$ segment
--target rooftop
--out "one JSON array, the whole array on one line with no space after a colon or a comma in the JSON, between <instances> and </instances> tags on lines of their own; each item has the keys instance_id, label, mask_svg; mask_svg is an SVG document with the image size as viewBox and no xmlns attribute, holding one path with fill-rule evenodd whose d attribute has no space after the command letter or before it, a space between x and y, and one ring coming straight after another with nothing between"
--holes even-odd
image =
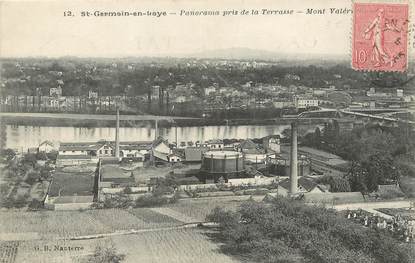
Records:
<instances>
[{"instance_id":1,"label":"rooftop","mask_svg":"<svg viewBox=\"0 0 415 263\"><path fill-rule=\"evenodd\" d=\"M205 152L204 155L205 157L209 157L213 156L213 158L218 158L231 157L235 157L240 156L238 157L242 158L242 154L238 152L234 151L207 151L209 152Z\"/></svg>"},{"instance_id":2,"label":"rooftop","mask_svg":"<svg viewBox=\"0 0 415 263\"><path fill-rule=\"evenodd\" d=\"M305 147L299 147L299 151L303 152L320 156L330 159L342 159L342 158L334 154L324 151L309 147Z\"/></svg>"},{"instance_id":3,"label":"rooftop","mask_svg":"<svg viewBox=\"0 0 415 263\"><path fill-rule=\"evenodd\" d=\"M115 147L115 141L107 141L101 140L103 141L93 142L68 142L60 143L59 151L68 151L97 150L101 147L106 144L111 147ZM125 142L120 142L120 149L123 150L135 149L142 150L147 150L151 149L152 142L150 141L123 141Z\"/></svg>"},{"instance_id":4,"label":"rooftop","mask_svg":"<svg viewBox=\"0 0 415 263\"><path fill-rule=\"evenodd\" d=\"M258 147L252 140L248 139L240 143L239 147L243 149L256 149Z\"/></svg>"},{"instance_id":5,"label":"rooftop","mask_svg":"<svg viewBox=\"0 0 415 263\"><path fill-rule=\"evenodd\" d=\"M201 161L202 158L202 154L208 151L208 148L204 147L188 147L184 150L186 162L187 161Z\"/></svg>"},{"instance_id":6,"label":"rooftop","mask_svg":"<svg viewBox=\"0 0 415 263\"><path fill-rule=\"evenodd\" d=\"M311 179L303 176L298 178L298 185L305 189L308 192L312 190L319 185L316 183ZM289 188L290 190L290 179L288 178L283 180L278 184L282 187L288 190Z\"/></svg>"}]
</instances>

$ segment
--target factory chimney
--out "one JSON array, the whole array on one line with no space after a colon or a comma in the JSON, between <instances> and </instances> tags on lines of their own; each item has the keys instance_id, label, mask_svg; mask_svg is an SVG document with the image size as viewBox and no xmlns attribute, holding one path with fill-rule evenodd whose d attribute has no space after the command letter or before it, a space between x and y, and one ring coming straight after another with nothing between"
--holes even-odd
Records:
<instances>
[{"instance_id":1,"label":"factory chimney","mask_svg":"<svg viewBox=\"0 0 415 263\"><path fill-rule=\"evenodd\" d=\"M116 113L116 126L115 143L115 157L118 158L119 158L120 155L119 150L119 143L120 145L119 140L119 109L117 106Z\"/></svg>"},{"instance_id":2,"label":"factory chimney","mask_svg":"<svg viewBox=\"0 0 415 263\"><path fill-rule=\"evenodd\" d=\"M293 122L292 124L291 122L291 140L292 138L291 145L290 168L290 194L294 196L297 192L298 188L298 165L297 146L298 148L297 141L297 123Z\"/></svg>"},{"instance_id":3,"label":"factory chimney","mask_svg":"<svg viewBox=\"0 0 415 263\"><path fill-rule=\"evenodd\" d=\"M157 140L158 136L158 121L159 120L155 119L155 136L154 140Z\"/></svg>"}]
</instances>

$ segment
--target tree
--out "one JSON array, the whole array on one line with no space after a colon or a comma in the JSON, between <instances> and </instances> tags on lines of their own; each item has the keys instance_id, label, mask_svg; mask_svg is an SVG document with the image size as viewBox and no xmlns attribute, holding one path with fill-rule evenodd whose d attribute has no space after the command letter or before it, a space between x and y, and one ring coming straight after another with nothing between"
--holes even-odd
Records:
<instances>
[{"instance_id":1,"label":"tree","mask_svg":"<svg viewBox=\"0 0 415 263\"><path fill-rule=\"evenodd\" d=\"M9 149L5 149L1 151L1 156L6 159L7 162L11 160L15 157L16 153L15 154L14 150L7 148Z\"/></svg>"},{"instance_id":2,"label":"tree","mask_svg":"<svg viewBox=\"0 0 415 263\"><path fill-rule=\"evenodd\" d=\"M359 191L365 193L369 190L368 189L366 183L366 178L368 173L365 167L363 167L361 163L357 161L352 161L351 166L347 175L350 185L352 191Z\"/></svg>"},{"instance_id":3,"label":"tree","mask_svg":"<svg viewBox=\"0 0 415 263\"><path fill-rule=\"evenodd\" d=\"M44 152L38 152L36 155L36 159L39 160L47 160L48 158L46 153Z\"/></svg>"},{"instance_id":4,"label":"tree","mask_svg":"<svg viewBox=\"0 0 415 263\"><path fill-rule=\"evenodd\" d=\"M29 204L29 206L28 204L29 209L36 210L42 209L43 207L43 202L36 199L32 199L32 200Z\"/></svg>"},{"instance_id":5,"label":"tree","mask_svg":"<svg viewBox=\"0 0 415 263\"><path fill-rule=\"evenodd\" d=\"M308 262L330 263L335 262L355 262L374 263L372 262L389 263L411 262L410 247L405 246L385 232L363 227L339 215L334 211L323 207L306 205L302 202L284 198L279 198L265 203L249 201L242 204L237 211L231 211L216 207L206 220L218 223L219 227L219 236L224 244L223 252L236 253L249 261L256 262L287 262L287 259L293 259L293 262Z\"/></svg>"},{"instance_id":6,"label":"tree","mask_svg":"<svg viewBox=\"0 0 415 263\"><path fill-rule=\"evenodd\" d=\"M291 140L291 128L288 128L284 129L281 133L281 138L282 136L281 141L284 142L290 142Z\"/></svg>"},{"instance_id":7,"label":"tree","mask_svg":"<svg viewBox=\"0 0 415 263\"><path fill-rule=\"evenodd\" d=\"M373 191L377 190L378 184L387 184L397 182L399 179L399 170L397 170L394 164L394 161L390 155L386 154L382 154L378 153L368 157L368 161L365 162L364 165L368 171L366 179L366 183L368 190Z\"/></svg>"},{"instance_id":8,"label":"tree","mask_svg":"<svg viewBox=\"0 0 415 263\"><path fill-rule=\"evenodd\" d=\"M35 171L31 171L27 173L25 180L25 182L29 184L29 185L33 185L36 182L40 180L40 176L39 172Z\"/></svg>"},{"instance_id":9,"label":"tree","mask_svg":"<svg viewBox=\"0 0 415 263\"><path fill-rule=\"evenodd\" d=\"M114 245L112 244L108 247L104 247L101 245L97 245L96 247L93 255L89 257L88 262L91 263L118 263L123 261L125 257L125 255L121 254L118 253Z\"/></svg>"},{"instance_id":10,"label":"tree","mask_svg":"<svg viewBox=\"0 0 415 263\"><path fill-rule=\"evenodd\" d=\"M36 154L28 153L24 155L22 162L25 164L31 165L32 167L36 167L35 166L37 162Z\"/></svg>"},{"instance_id":11,"label":"tree","mask_svg":"<svg viewBox=\"0 0 415 263\"><path fill-rule=\"evenodd\" d=\"M315 131L314 132L314 145L318 148L322 147L321 146L321 132L319 127L316 127Z\"/></svg>"}]
</instances>

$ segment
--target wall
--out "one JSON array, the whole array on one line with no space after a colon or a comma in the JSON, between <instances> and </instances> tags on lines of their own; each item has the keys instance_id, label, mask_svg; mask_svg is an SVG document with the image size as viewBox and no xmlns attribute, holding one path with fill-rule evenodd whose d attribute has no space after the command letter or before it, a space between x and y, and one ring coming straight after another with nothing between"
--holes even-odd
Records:
<instances>
[{"instance_id":1,"label":"wall","mask_svg":"<svg viewBox=\"0 0 415 263\"><path fill-rule=\"evenodd\" d=\"M88 154L89 153L85 150L74 150L76 151L70 150L59 150L59 155L83 155L87 156Z\"/></svg>"},{"instance_id":2,"label":"wall","mask_svg":"<svg viewBox=\"0 0 415 263\"><path fill-rule=\"evenodd\" d=\"M93 158L89 159L58 159L56 162L57 167L68 166L82 165L89 164L97 164L99 159L97 158Z\"/></svg>"},{"instance_id":3,"label":"wall","mask_svg":"<svg viewBox=\"0 0 415 263\"><path fill-rule=\"evenodd\" d=\"M266 161L266 154L244 154L244 157L246 162L257 163L265 163Z\"/></svg>"},{"instance_id":4,"label":"wall","mask_svg":"<svg viewBox=\"0 0 415 263\"><path fill-rule=\"evenodd\" d=\"M273 177L259 177L257 178L245 178L229 179L227 183L222 184L229 187L234 186L252 185L253 186L265 185L269 185L277 181L277 178ZM213 188L217 188L217 184L193 184L191 185L181 185L177 188L180 190L191 190L202 189Z\"/></svg>"}]
</instances>

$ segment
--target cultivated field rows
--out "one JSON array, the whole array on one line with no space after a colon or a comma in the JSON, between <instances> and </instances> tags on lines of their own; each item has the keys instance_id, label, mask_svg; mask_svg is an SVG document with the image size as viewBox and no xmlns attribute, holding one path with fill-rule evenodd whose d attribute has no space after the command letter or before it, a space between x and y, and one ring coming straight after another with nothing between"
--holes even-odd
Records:
<instances>
[{"instance_id":1,"label":"cultivated field rows","mask_svg":"<svg viewBox=\"0 0 415 263\"><path fill-rule=\"evenodd\" d=\"M160 263L190 263L197 262L202 263L215 262L228 263L237 261L221 253L217 244L211 242L204 231L196 229L180 229L176 230L172 230L149 232L136 235L117 236L112 238L119 252L126 255L125 262L129 262L133 263L137 262Z\"/></svg>"},{"instance_id":2,"label":"cultivated field rows","mask_svg":"<svg viewBox=\"0 0 415 263\"><path fill-rule=\"evenodd\" d=\"M9 239L11 233L38 233L41 238L49 239L54 238L63 238L86 235L114 232L118 230L143 229L166 227L178 225L183 223L167 216L159 214L146 208L140 208L138 209L125 210L119 209L110 209L81 211L53 211L31 212L17 212L13 211L5 212L0 212L0 240Z\"/></svg>"},{"instance_id":3,"label":"cultivated field rows","mask_svg":"<svg viewBox=\"0 0 415 263\"><path fill-rule=\"evenodd\" d=\"M214 208L219 207L229 210L236 210L240 206L242 202L238 200L228 200L220 198L216 199L215 197L211 199L205 199L197 200L199 199L187 200L180 200L180 202L173 204L171 204L168 208L175 211L180 213L187 217L194 219L198 222L204 222L206 219L206 217Z\"/></svg>"}]
</instances>

